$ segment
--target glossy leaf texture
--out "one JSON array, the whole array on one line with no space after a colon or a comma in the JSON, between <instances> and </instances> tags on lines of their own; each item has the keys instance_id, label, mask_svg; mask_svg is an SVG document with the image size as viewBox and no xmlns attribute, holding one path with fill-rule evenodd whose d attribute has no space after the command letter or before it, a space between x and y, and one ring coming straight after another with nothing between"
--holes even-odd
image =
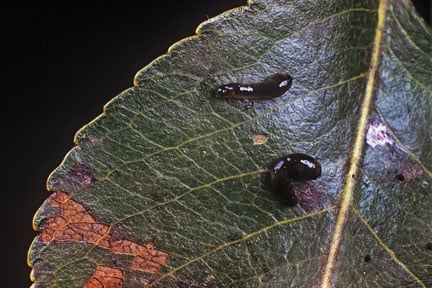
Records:
<instances>
[{"instance_id":1,"label":"glossy leaf texture","mask_svg":"<svg viewBox=\"0 0 432 288\"><path fill-rule=\"evenodd\" d=\"M76 145L49 178L48 187L53 192L35 215L34 225L40 232L28 252L36 287L432 287L432 81L432 37L430 28L418 17L409 1L273 1L257 0L208 20L199 26L196 35L176 43L164 54L137 73L134 85L106 104L103 114L81 129L76 136ZM292 183L300 203L290 208L269 187L269 170L276 160L290 153L305 153L317 159L322 166L322 176L316 180ZM274 73L288 73L293 79L291 90L274 99L215 99L215 87L228 83L257 83Z\"/></svg>"}]
</instances>

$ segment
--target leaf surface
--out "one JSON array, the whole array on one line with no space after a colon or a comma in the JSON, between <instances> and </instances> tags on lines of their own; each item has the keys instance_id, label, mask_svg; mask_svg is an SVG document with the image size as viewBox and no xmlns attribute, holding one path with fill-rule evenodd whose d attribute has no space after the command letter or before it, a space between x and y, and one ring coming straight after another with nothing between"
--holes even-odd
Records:
<instances>
[{"instance_id":1,"label":"leaf surface","mask_svg":"<svg viewBox=\"0 0 432 288\"><path fill-rule=\"evenodd\" d=\"M196 35L176 43L163 55L137 73L134 86L120 94L105 106L104 113L79 131L75 140L77 146L68 153L63 162L49 177L48 186L53 193L34 216L34 228L42 231L30 247L29 257L35 287L199 287L427 287L432 285L432 195L431 191L432 135L432 36L430 30L405 1L266 1L262 0L224 13L201 24ZM300 202L296 207L288 207L268 188L269 169L277 159L294 152L306 153L317 158L323 169L322 177L293 185ZM228 83L257 83L278 71L293 76L292 88L280 97L269 100L221 100L214 97L215 87ZM266 135L266 141L253 142L256 135Z\"/></svg>"}]
</instances>

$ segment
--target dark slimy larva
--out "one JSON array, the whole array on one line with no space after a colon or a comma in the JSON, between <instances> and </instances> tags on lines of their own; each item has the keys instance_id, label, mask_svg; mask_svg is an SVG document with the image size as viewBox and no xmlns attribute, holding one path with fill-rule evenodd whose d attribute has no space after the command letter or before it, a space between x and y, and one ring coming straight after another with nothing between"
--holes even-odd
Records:
<instances>
[{"instance_id":1,"label":"dark slimy larva","mask_svg":"<svg viewBox=\"0 0 432 288\"><path fill-rule=\"evenodd\" d=\"M321 164L314 158L305 154L299 153L293 153L295 154L290 154L276 162L276 164L272 167L270 176L271 188L274 193L280 198L287 202L288 206L293 206L297 204L298 200L292 188L292 181L304 181L316 179L321 176Z\"/></svg>"},{"instance_id":2,"label":"dark slimy larva","mask_svg":"<svg viewBox=\"0 0 432 288\"><path fill-rule=\"evenodd\" d=\"M296 153L288 155L276 163L273 169L272 173L276 175L280 174L281 175L286 176L294 180L299 181L305 181L314 179L318 178L321 174L321 166L319 162L311 156L301 153Z\"/></svg>"},{"instance_id":3,"label":"dark slimy larva","mask_svg":"<svg viewBox=\"0 0 432 288\"><path fill-rule=\"evenodd\" d=\"M272 170L271 177L271 189L278 201L284 205L291 206L295 206L298 202L298 198L294 191L292 187L292 180L284 172L286 171L281 171L281 173L275 174Z\"/></svg>"},{"instance_id":4,"label":"dark slimy larva","mask_svg":"<svg viewBox=\"0 0 432 288\"><path fill-rule=\"evenodd\" d=\"M216 98L227 99L270 99L278 97L282 95L287 91L288 91L292 84L292 78L290 75L282 73L278 73L272 75L268 77L263 81L259 83L248 84L236 83L231 83L219 86L216 90L215 94Z\"/></svg>"}]
</instances>

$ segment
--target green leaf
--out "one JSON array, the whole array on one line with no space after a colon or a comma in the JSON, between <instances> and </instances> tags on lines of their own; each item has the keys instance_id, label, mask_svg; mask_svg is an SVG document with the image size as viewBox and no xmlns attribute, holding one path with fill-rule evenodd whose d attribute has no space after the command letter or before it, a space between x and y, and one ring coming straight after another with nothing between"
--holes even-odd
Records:
<instances>
[{"instance_id":1,"label":"green leaf","mask_svg":"<svg viewBox=\"0 0 432 288\"><path fill-rule=\"evenodd\" d=\"M126 90L106 105L103 114L81 129L76 136L76 145L49 178L48 187L53 193L35 215L34 226L41 231L29 250L29 262L33 267L34 287L101 287L113 287L432 287L432 178L432 38L431 31L415 13L411 4L404 1L256 1L207 20L197 28L197 36L184 39L171 47L169 53L158 58L137 74L134 87ZM322 166L322 176L316 180L293 184L300 202L296 207L287 207L269 188L268 179L270 166L283 156L295 152L307 153L317 158ZM231 82L256 83L277 72L288 73L294 78L292 88L280 97L268 100L217 100L213 94L217 86ZM254 146L253 135L268 135L268 141Z\"/></svg>"}]
</instances>

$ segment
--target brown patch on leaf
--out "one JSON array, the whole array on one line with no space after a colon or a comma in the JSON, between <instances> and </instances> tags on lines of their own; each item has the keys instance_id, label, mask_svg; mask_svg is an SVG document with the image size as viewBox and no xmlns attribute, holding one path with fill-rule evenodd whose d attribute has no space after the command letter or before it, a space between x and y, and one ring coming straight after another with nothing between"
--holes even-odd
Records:
<instances>
[{"instance_id":1,"label":"brown patch on leaf","mask_svg":"<svg viewBox=\"0 0 432 288\"><path fill-rule=\"evenodd\" d=\"M423 170L418 163L414 163L410 162L406 162L402 163L400 174L398 174L398 180L403 181L410 181L420 177L423 173Z\"/></svg>"},{"instance_id":2,"label":"brown patch on leaf","mask_svg":"<svg viewBox=\"0 0 432 288\"><path fill-rule=\"evenodd\" d=\"M110 233L111 227L108 225L97 223L95 219L87 211L84 206L72 200L70 196L63 192L55 192L49 199L50 206L61 209L60 215L48 219L40 235L40 240L46 244L54 240L59 241L71 241L91 243L110 250L115 254L123 254L135 256L130 264L132 269L154 274L157 273L161 266L165 265L168 257L168 253L156 248L155 244L151 242L141 245L127 239L113 240Z\"/></svg>"},{"instance_id":3,"label":"brown patch on leaf","mask_svg":"<svg viewBox=\"0 0 432 288\"><path fill-rule=\"evenodd\" d=\"M61 212L59 216L53 217L48 219L41 234L40 239L43 242L49 242L53 240L66 241L76 241L83 242L98 243L102 241L109 231L109 227L106 225L96 223L95 219L90 215L82 205L70 199L70 196L62 192L56 192L50 199L50 206L60 208Z\"/></svg>"},{"instance_id":4,"label":"brown patch on leaf","mask_svg":"<svg viewBox=\"0 0 432 288\"><path fill-rule=\"evenodd\" d=\"M110 247L113 253L120 254L127 254L135 256L131 264L131 268L135 270L139 270L150 273L154 274L158 272L159 268L164 265L167 259L168 255L166 252L158 250L152 242L148 242L143 246L128 240L120 240L116 241L110 241L111 246Z\"/></svg>"},{"instance_id":5,"label":"brown patch on leaf","mask_svg":"<svg viewBox=\"0 0 432 288\"><path fill-rule=\"evenodd\" d=\"M102 265L97 265L94 273L91 279L86 284L83 288L119 288L123 287L124 273L122 270Z\"/></svg>"},{"instance_id":6,"label":"brown patch on leaf","mask_svg":"<svg viewBox=\"0 0 432 288\"><path fill-rule=\"evenodd\" d=\"M94 170L90 167L89 167L84 164L80 163L76 163L68 172L66 175L72 181L80 185L85 187L88 186L97 181L95 177L94 176Z\"/></svg>"},{"instance_id":7,"label":"brown patch on leaf","mask_svg":"<svg viewBox=\"0 0 432 288\"><path fill-rule=\"evenodd\" d=\"M324 197L323 192L317 189L314 183L308 182L304 182L302 183L298 183L295 189L299 204L304 209L309 212L314 211L324 208L326 205Z\"/></svg>"}]
</instances>

